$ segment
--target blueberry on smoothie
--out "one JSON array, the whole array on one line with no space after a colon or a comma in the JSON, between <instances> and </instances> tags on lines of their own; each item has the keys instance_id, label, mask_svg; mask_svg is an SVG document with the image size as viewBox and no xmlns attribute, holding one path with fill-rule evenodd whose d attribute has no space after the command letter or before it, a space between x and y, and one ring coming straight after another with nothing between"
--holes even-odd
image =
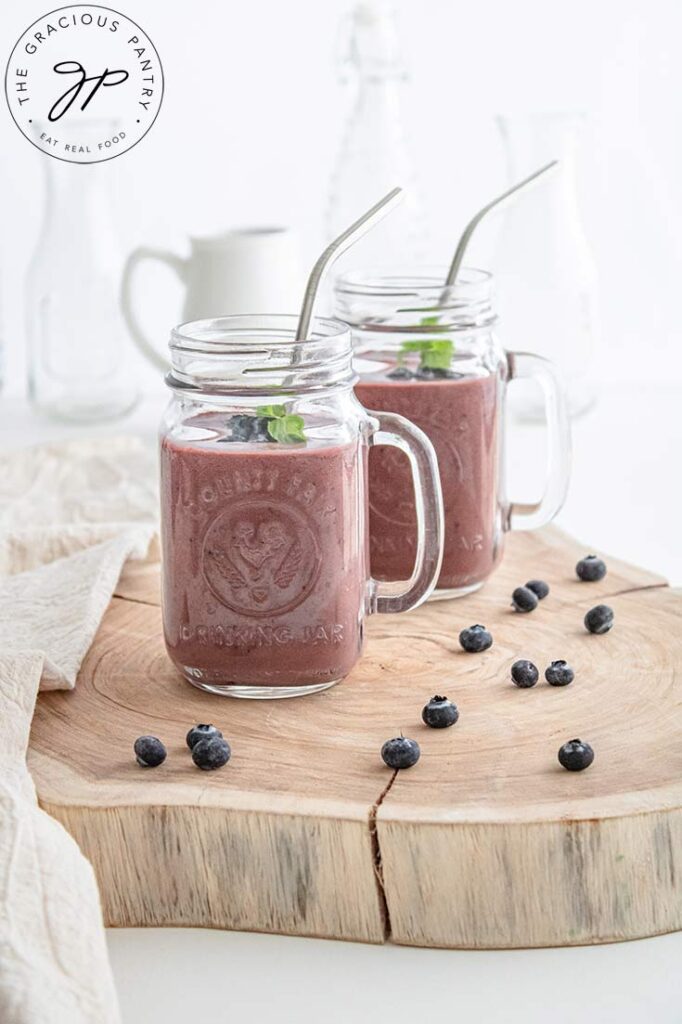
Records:
<instances>
[{"instance_id":1,"label":"blueberry on smoothie","mask_svg":"<svg viewBox=\"0 0 682 1024\"><path fill-rule=\"evenodd\" d=\"M264 416L258 416L254 418L254 427L253 429L252 440L257 441L262 441L272 443L276 443L276 438L272 436L272 434L269 429L270 420Z\"/></svg>"},{"instance_id":2,"label":"blueberry on smoothie","mask_svg":"<svg viewBox=\"0 0 682 1024\"><path fill-rule=\"evenodd\" d=\"M417 379L425 381L442 380L451 380L460 378L463 375L445 367L427 366L422 365L417 370L415 375Z\"/></svg>"},{"instance_id":3,"label":"blueberry on smoothie","mask_svg":"<svg viewBox=\"0 0 682 1024\"><path fill-rule=\"evenodd\" d=\"M275 442L268 429L269 418L265 416L245 414L234 414L230 420L230 439L234 441L247 442Z\"/></svg>"},{"instance_id":4,"label":"blueberry on smoothie","mask_svg":"<svg viewBox=\"0 0 682 1024\"><path fill-rule=\"evenodd\" d=\"M229 422L231 439L235 441L247 442L252 439L253 427L255 417L247 414L236 414L231 417Z\"/></svg>"},{"instance_id":5,"label":"blueberry on smoothie","mask_svg":"<svg viewBox=\"0 0 682 1024\"><path fill-rule=\"evenodd\" d=\"M414 374L407 366L401 365L397 365L385 375L390 379L397 380L409 380L414 379Z\"/></svg>"}]
</instances>

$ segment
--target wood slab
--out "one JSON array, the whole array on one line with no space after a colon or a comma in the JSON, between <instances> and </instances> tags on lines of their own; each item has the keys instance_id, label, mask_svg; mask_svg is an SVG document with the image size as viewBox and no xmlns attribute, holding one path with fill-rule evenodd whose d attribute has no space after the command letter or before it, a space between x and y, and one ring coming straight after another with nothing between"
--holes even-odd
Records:
<instances>
[{"instance_id":1,"label":"wood slab","mask_svg":"<svg viewBox=\"0 0 682 1024\"><path fill-rule=\"evenodd\" d=\"M609 575L597 584L581 584L574 575L575 561L589 550L552 528L510 537L504 564L483 590L462 600L434 602L404 616L377 616L369 621L365 656L345 683L313 697L261 703L202 694L180 679L166 655L161 636L158 563L131 563L126 569L73 691L41 694L33 724L29 761L41 804L73 834L98 874L107 925L190 925L431 946L478 948L584 944L634 938L682 928L682 596L653 574L609 559ZM183 740L187 729L196 721L212 721L223 729L234 750L227 768L209 775L194 768ZM555 658L566 658L577 672L571 687L520 690L509 683L510 664L523 656L543 667ZM423 757L412 770L392 774L379 760L382 741L402 731L420 741ZM460 722L450 730L428 730L420 721L421 706L436 692L446 692L461 708ZM508 602L513 587L533 577L545 578L552 594L530 616L513 613ZM567 773L555 760L559 745L576 735L593 743L596 763L585 773ZM139 769L131 751L135 737L148 731L165 739L170 757L158 770ZM466 655L456 643L460 628L481 621L492 630L496 644L482 655ZM581 625L585 611L602 600L614 606L617 624L607 636L590 636Z\"/></svg>"}]
</instances>

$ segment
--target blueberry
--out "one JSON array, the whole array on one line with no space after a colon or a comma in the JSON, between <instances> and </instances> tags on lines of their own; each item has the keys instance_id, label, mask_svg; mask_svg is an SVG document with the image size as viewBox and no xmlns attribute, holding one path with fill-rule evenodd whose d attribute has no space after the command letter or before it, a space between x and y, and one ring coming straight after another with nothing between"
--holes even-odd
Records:
<instances>
[{"instance_id":1,"label":"blueberry","mask_svg":"<svg viewBox=\"0 0 682 1024\"><path fill-rule=\"evenodd\" d=\"M247 414L235 414L230 419L231 436L233 440L246 442L251 439L255 417Z\"/></svg>"},{"instance_id":2,"label":"blueberry","mask_svg":"<svg viewBox=\"0 0 682 1024\"><path fill-rule=\"evenodd\" d=\"M549 594L550 590L549 585L545 582L541 580L530 580L525 585L525 587L533 592L539 600L543 599Z\"/></svg>"},{"instance_id":3,"label":"blueberry","mask_svg":"<svg viewBox=\"0 0 682 1024\"><path fill-rule=\"evenodd\" d=\"M212 737L198 740L192 749L192 758L196 766L204 770L214 770L223 766L230 760L231 750L229 743L221 736L210 736Z\"/></svg>"},{"instance_id":4,"label":"blueberry","mask_svg":"<svg viewBox=\"0 0 682 1024\"><path fill-rule=\"evenodd\" d=\"M406 366L396 366L385 375L390 379L403 380L413 379L415 374Z\"/></svg>"},{"instance_id":5,"label":"blueberry","mask_svg":"<svg viewBox=\"0 0 682 1024\"><path fill-rule=\"evenodd\" d=\"M427 367L419 367L416 372L416 375L419 379L426 380L446 379L448 372L446 368L432 367L425 366Z\"/></svg>"},{"instance_id":6,"label":"blueberry","mask_svg":"<svg viewBox=\"0 0 682 1024\"><path fill-rule=\"evenodd\" d=\"M569 771L581 771L589 767L594 760L594 752L592 747L587 743L582 742L580 739L573 739L564 744L558 751L558 759L561 765Z\"/></svg>"},{"instance_id":7,"label":"blueberry","mask_svg":"<svg viewBox=\"0 0 682 1024\"><path fill-rule=\"evenodd\" d=\"M270 421L268 417L260 416L254 418L254 425L251 440L256 441L265 441L274 443L275 439L270 435L268 428L268 424Z\"/></svg>"},{"instance_id":8,"label":"blueberry","mask_svg":"<svg viewBox=\"0 0 682 1024\"><path fill-rule=\"evenodd\" d=\"M447 368L437 367L426 367L419 367L416 372L416 378L423 380L456 379L463 376Z\"/></svg>"},{"instance_id":9,"label":"blueberry","mask_svg":"<svg viewBox=\"0 0 682 1024\"><path fill-rule=\"evenodd\" d=\"M403 769L408 768L416 764L420 756L420 748L418 743L414 740L400 736L386 741L381 748L381 756L385 764L392 769Z\"/></svg>"},{"instance_id":10,"label":"blueberry","mask_svg":"<svg viewBox=\"0 0 682 1024\"><path fill-rule=\"evenodd\" d=\"M155 767L161 765L165 760L167 756L167 752L163 743L156 737L149 735L139 736L134 743L134 750L138 764L144 767Z\"/></svg>"},{"instance_id":11,"label":"blueberry","mask_svg":"<svg viewBox=\"0 0 682 1024\"><path fill-rule=\"evenodd\" d=\"M435 696L422 708L422 719L425 724L432 728L446 728L453 725L458 721L459 713L457 706L446 697L442 696Z\"/></svg>"},{"instance_id":12,"label":"blueberry","mask_svg":"<svg viewBox=\"0 0 682 1024\"><path fill-rule=\"evenodd\" d=\"M491 647L493 643L493 638L489 631L482 625L476 624L462 630L459 635L459 640L460 644L465 651L472 653L479 653Z\"/></svg>"},{"instance_id":13,"label":"blueberry","mask_svg":"<svg viewBox=\"0 0 682 1024\"><path fill-rule=\"evenodd\" d=\"M230 418L231 439L235 441L248 442L274 441L268 430L269 417L263 416L258 416L247 414L235 414Z\"/></svg>"},{"instance_id":14,"label":"blueberry","mask_svg":"<svg viewBox=\"0 0 682 1024\"><path fill-rule=\"evenodd\" d=\"M607 572L607 567L603 560L592 554L580 560L576 566L576 573L580 580L590 582L598 581L604 578Z\"/></svg>"},{"instance_id":15,"label":"blueberry","mask_svg":"<svg viewBox=\"0 0 682 1024\"><path fill-rule=\"evenodd\" d=\"M190 729L186 736L186 741L187 745L191 750L199 740L214 737L223 738L223 733L211 724L197 724Z\"/></svg>"},{"instance_id":16,"label":"blueberry","mask_svg":"<svg viewBox=\"0 0 682 1024\"><path fill-rule=\"evenodd\" d=\"M539 674L537 667L530 660L518 660L512 665L511 672L512 679L515 685L521 688L529 688L534 686L538 682Z\"/></svg>"},{"instance_id":17,"label":"blueberry","mask_svg":"<svg viewBox=\"0 0 682 1024\"><path fill-rule=\"evenodd\" d=\"M556 660L551 663L545 671L545 678L548 683L553 686L565 686L571 683L574 678L574 670L563 660Z\"/></svg>"},{"instance_id":18,"label":"blueberry","mask_svg":"<svg viewBox=\"0 0 682 1024\"><path fill-rule=\"evenodd\" d=\"M525 613L533 611L538 606L538 598L534 591L525 586L521 586L516 588L513 592L512 597L512 604L516 611Z\"/></svg>"},{"instance_id":19,"label":"blueberry","mask_svg":"<svg viewBox=\"0 0 682 1024\"><path fill-rule=\"evenodd\" d=\"M595 634L602 634L607 632L612 628L614 621L614 612L609 606L603 605L598 605L589 610L584 618L584 624L588 631Z\"/></svg>"}]
</instances>

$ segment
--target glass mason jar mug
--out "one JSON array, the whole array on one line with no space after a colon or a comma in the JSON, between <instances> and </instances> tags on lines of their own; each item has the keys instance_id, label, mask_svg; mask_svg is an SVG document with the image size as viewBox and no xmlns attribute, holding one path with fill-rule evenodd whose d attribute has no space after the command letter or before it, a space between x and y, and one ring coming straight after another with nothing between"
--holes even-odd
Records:
<instances>
[{"instance_id":1,"label":"glass mason jar mug","mask_svg":"<svg viewBox=\"0 0 682 1024\"><path fill-rule=\"evenodd\" d=\"M488 578L502 555L504 532L512 528L533 529L552 519L562 505L568 485L570 461L570 431L565 400L550 363L534 354L504 352L495 335L497 318L492 303L490 274L474 269L461 270L456 286L444 288L446 269L349 274L336 280L334 313L352 327L355 354L354 367L359 379L354 392L365 407L402 415L421 428L432 441L438 457L445 512L445 545L441 572L434 597L460 596L476 589ZM417 543L417 517L406 464L397 450L380 447L370 453L369 470L371 571L378 580L406 579L412 571ZM520 378L535 378L544 392L548 437L548 462L544 497L532 506L507 502L504 473L503 417L507 383Z\"/></svg>"},{"instance_id":2,"label":"glass mason jar mug","mask_svg":"<svg viewBox=\"0 0 682 1024\"><path fill-rule=\"evenodd\" d=\"M444 517L434 448L420 431L397 415L368 413L354 397L351 338L347 326L334 320L318 319L308 342L295 342L295 316L250 315L198 321L178 327L171 335L172 368L166 379L173 394L161 428L161 512L163 559L163 615L165 639L170 657L189 682L211 692L244 697L284 697L324 690L347 675L361 654L365 614L408 610L428 597L439 575ZM368 552L367 450L373 445L394 446L406 455L412 477L418 522L415 563L406 585L396 586L370 578Z\"/></svg>"}]
</instances>

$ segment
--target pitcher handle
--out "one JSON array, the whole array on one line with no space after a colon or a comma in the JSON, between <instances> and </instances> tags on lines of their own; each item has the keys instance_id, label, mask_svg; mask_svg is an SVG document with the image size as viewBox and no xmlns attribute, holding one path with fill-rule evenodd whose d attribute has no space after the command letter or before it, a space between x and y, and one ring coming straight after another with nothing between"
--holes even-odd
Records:
<instances>
[{"instance_id":1,"label":"pitcher handle","mask_svg":"<svg viewBox=\"0 0 682 1024\"><path fill-rule=\"evenodd\" d=\"M132 280L138 265L147 260L165 263L175 272L181 281L185 280L186 261L169 251L145 247L139 247L130 254L124 267L121 284L120 299L123 316L132 337L138 348L155 367L165 373L170 369L169 362L146 337L140 326L134 307L132 295Z\"/></svg>"},{"instance_id":2,"label":"pitcher handle","mask_svg":"<svg viewBox=\"0 0 682 1024\"><path fill-rule=\"evenodd\" d=\"M419 605L429 597L438 580L443 556L444 530L443 501L436 453L429 439L420 429L400 415L389 413L369 412L370 416L378 423L369 440L370 445L391 445L403 451L409 460L414 490L417 519L417 539L415 564L411 579L399 583L370 580L370 612L393 613L407 611Z\"/></svg>"},{"instance_id":3,"label":"pitcher handle","mask_svg":"<svg viewBox=\"0 0 682 1024\"><path fill-rule=\"evenodd\" d=\"M526 504L512 503L509 508L508 525L510 529L534 530L545 524L554 518L564 503L570 478L571 450L571 430L566 396L553 365L550 361L536 354L523 352L508 352L509 380L534 379L539 383L544 393L545 413L547 428L547 460L544 492L539 502Z\"/></svg>"}]
</instances>

